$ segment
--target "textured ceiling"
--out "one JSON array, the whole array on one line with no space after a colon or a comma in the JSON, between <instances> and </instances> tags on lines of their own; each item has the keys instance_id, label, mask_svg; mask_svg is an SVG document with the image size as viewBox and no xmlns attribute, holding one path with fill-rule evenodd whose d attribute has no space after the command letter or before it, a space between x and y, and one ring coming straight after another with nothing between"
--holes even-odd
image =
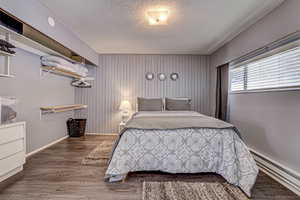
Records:
<instances>
[{"instance_id":1,"label":"textured ceiling","mask_svg":"<svg viewBox=\"0 0 300 200\"><path fill-rule=\"evenodd\" d=\"M39 0L54 13L56 20L60 20L79 36L84 41L99 53L157 54L209 54L221 46L226 42L280 4L284 0L176 0ZM157 7L166 7L171 11L167 26L149 26L146 19L145 14L146 10Z\"/></svg>"}]
</instances>

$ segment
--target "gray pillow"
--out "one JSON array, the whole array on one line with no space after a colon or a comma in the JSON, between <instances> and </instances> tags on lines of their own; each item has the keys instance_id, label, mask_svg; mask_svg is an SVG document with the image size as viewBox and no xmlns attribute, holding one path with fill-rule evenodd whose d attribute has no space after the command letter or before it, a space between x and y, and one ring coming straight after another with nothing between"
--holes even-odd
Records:
<instances>
[{"instance_id":1,"label":"gray pillow","mask_svg":"<svg viewBox=\"0 0 300 200\"><path fill-rule=\"evenodd\" d=\"M191 109L191 99L187 98L166 98L165 100L165 104L166 110L173 111L190 111Z\"/></svg>"},{"instance_id":2,"label":"gray pillow","mask_svg":"<svg viewBox=\"0 0 300 200\"><path fill-rule=\"evenodd\" d=\"M162 111L163 109L163 103L162 98L144 98L138 97L137 99L138 111Z\"/></svg>"}]
</instances>

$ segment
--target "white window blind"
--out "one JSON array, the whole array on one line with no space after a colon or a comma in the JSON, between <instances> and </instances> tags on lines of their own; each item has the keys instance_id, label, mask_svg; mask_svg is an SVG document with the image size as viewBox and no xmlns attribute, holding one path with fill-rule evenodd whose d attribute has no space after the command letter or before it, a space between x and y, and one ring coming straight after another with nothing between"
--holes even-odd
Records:
<instances>
[{"instance_id":1,"label":"white window blind","mask_svg":"<svg viewBox=\"0 0 300 200\"><path fill-rule=\"evenodd\" d=\"M231 82L231 91L263 90L269 89L284 88L295 87L300 86L300 46L267 57L262 59L257 60L244 65L239 66L230 70Z\"/></svg>"},{"instance_id":2,"label":"white window blind","mask_svg":"<svg viewBox=\"0 0 300 200\"><path fill-rule=\"evenodd\" d=\"M244 80L245 74L244 76L245 70L245 66L241 66L237 68L231 70L231 90L234 91L239 91L244 90L244 84L245 86Z\"/></svg>"}]
</instances>

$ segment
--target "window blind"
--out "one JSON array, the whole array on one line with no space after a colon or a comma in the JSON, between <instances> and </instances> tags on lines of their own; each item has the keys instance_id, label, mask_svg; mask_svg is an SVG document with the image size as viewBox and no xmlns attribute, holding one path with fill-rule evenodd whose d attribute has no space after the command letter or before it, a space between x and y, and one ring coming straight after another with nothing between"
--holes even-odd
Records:
<instances>
[{"instance_id":1,"label":"window blind","mask_svg":"<svg viewBox=\"0 0 300 200\"><path fill-rule=\"evenodd\" d=\"M238 91L275 89L278 88L300 87L300 46L290 49L246 64L239 66L235 68L231 69L230 73L231 79L231 91Z\"/></svg>"}]
</instances>

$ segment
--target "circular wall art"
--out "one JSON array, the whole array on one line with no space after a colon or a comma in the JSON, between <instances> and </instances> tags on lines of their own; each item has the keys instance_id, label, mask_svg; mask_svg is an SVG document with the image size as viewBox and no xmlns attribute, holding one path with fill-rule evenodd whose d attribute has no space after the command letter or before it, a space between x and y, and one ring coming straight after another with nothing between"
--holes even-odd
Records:
<instances>
[{"instance_id":1,"label":"circular wall art","mask_svg":"<svg viewBox=\"0 0 300 200\"><path fill-rule=\"evenodd\" d=\"M145 76L147 80L153 80L154 78L154 74L150 72L148 72L148 74L147 72Z\"/></svg>"},{"instance_id":2,"label":"circular wall art","mask_svg":"<svg viewBox=\"0 0 300 200\"><path fill-rule=\"evenodd\" d=\"M173 73L170 75L170 79L174 81L176 81L179 77L178 73Z\"/></svg>"},{"instance_id":3,"label":"circular wall art","mask_svg":"<svg viewBox=\"0 0 300 200\"><path fill-rule=\"evenodd\" d=\"M161 82L162 81L166 80L166 75L164 73L160 73L158 74L158 78Z\"/></svg>"}]
</instances>

